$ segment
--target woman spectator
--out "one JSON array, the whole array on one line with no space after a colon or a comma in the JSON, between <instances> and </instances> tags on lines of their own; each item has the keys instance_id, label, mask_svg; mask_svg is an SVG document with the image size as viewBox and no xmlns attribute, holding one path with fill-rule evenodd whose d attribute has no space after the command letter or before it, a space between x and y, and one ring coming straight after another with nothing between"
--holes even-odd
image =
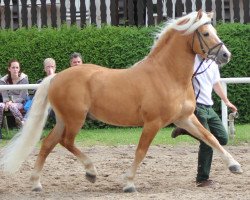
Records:
<instances>
[{"instance_id":1,"label":"woman spectator","mask_svg":"<svg viewBox=\"0 0 250 200\"><path fill-rule=\"evenodd\" d=\"M2 125L3 119L3 115L4 111L8 111L9 110L13 115L18 126L20 127L22 124L23 120L23 116L21 112L19 111L23 109L23 105L28 95L28 90L3 90L2 92L1 90L3 101L0 105L0 126ZM10 61L7 69L8 71L7 75L6 75L0 79L0 83L1 85L22 84L29 84L27 75L21 72L20 64L18 60L14 59ZM2 133L0 128L0 138L2 138Z\"/></svg>"},{"instance_id":2,"label":"woman spectator","mask_svg":"<svg viewBox=\"0 0 250 200\"><path fill-rule=\"evenodd\" d=\"M49 76L55 74L56 68L56 61L52 58L46 58L43 63L43 69L46 74L46 76ZM28 100L30 101L27 101L24 107L24 109L26 113L24 117L23 121L27 121L26 120L28 116L28 111L30 110L32 103L32 99ZM49 117L50 117L55 120L55 115L53 110L50 110L49 113ZM44 78L42 78L40 79L35 83L40 84ZM34 89L33 94L35 94L36 90L35 91Z\"/></svg>"}]
</instances>

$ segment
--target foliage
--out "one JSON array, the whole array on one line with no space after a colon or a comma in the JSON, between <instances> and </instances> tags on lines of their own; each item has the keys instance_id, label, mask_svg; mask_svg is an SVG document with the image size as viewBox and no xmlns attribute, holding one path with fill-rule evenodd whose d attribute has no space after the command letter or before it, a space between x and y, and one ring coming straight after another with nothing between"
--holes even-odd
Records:
<instances>
[{"instance_id":1,"label":"foliage","mask_svg":"<svg viewBox=\"0 0 250 200\"><path fill-rule=\"evenodd\" d=\"M150 28L120 27L104 26L102 29L91 26L81 29L75 26L71 27L64 26L59 30L51 28L46 28L39 30L35 28L27 29L22 28L16 31L4 30L0 30L0 74L5 74L6 72L7 64L10 59L15 58L21 61L23 71L28 74L30 82L34 83L42 77L44 76L42 62L47 57L54 57L57 63L57 71L61 71L69 67L69 55L74 52L79 52L83 55L85 63L92 63L113 68L124 68L130 66L145 56L149 52L153 39L151 35L152 32Z\"/></svg>"},{"instance_id":2,"label":"foliage","mask_svg":"<svg viewBox=\"0 0 250 200\"><path fill-rule=\"evenodd\" d=\"M219 36L228 48L232 54L232 58L230 62L226 65L221 68L221 77L225 78L228 77L250 77L250 58L249 54L250 50L250 24L228 23L224 24L221 24L216 27ZM237 106L239 114L239 119L236 120L236 122L245 123L250 123L250 84L228 84L228 96L229 100ZM219 113L221 113L221 104L219 98L214 95L215 103L215 110Z\"/></svg>"},{"instance_id":3,"label":"foliage","mask_svg":"<svg viewBox=\"0 0 250 200\"><path fill-rule=\"evenodd\" d=\"M33 28L28 29L22 28L15 31L5 30L0 30L0 75L6 74L7 62L13 58L20 60L23 70L29 77L30 83L34 83L44 75L42 63L46 57L52 57L56 59L58 72L68 68L69 64L69 57L72 52L80 52L84 57L85 63L92 63L113 68L125 68L130 66L142 59L148 54L153 43L153 34L157 29L154 27L139 27L122 27L104 26L100 29L93 26L88 26L81 29L75 26L71 27L64 25L60 29L46 28L41 29ZM250 77L250 60L249 56L250 48L250 25L236 24L221 24L217 26L219 35L232 53L233 54L231 62L221 69L222 77ZM250 89L249 84L241 84L235 85L229 85L228 95L231 101L235 103L239 109L240 117L237 122L246 123L250 121ZM89 120L85 127L91 128L96 127L107 127L107 125ZM215 97L215 108L220 113L220 101Z\"/></svg>"}]
</instances>

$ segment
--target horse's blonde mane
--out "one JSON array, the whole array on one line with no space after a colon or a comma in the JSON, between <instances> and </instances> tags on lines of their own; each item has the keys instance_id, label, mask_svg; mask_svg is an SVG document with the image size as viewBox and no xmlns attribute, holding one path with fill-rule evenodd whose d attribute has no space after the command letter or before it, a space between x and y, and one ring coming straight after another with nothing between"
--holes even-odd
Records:
<instances>
[{"instance_id":1,"label":"horse's blonde mane","mask_svg":"<svg viewBox=\"0 0 250 200\"><path fill-rule=\"evenodd\" d=\"M206 23L211 22L211 18L204 12L203 11L200 19L197 18L198 12L193 12L191 13L175 20L173 19L168 20L163 28L160 29L155 35L155 44L153 45L153 49L156 45L157 47L157 42L163 38L169 30L174 29L178 31L182 31L185 35L189 34L193 32L197 29L202 25ZM186 23L182 23L180 22L185 21L186 19Z\"/></svg>"}]
</instances>

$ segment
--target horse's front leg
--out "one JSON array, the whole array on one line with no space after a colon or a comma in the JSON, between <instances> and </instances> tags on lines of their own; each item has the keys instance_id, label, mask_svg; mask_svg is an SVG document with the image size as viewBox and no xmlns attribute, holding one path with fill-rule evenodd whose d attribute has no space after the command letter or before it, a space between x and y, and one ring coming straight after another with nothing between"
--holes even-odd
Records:
<instances>
[{"instance_id":1,"label":"horse's front leg","mask_svg":"<svg viewBox=\"0 0 250 200\"><path fill-rule=\"evenodd\" d=\"M138 167L141 162L145 156L150 145L153 139L160 128L160 122L158 121L152 121L154 122L145 123L143 129L135 154L135 157L131 167L128 170L124 177L125 185L125 186L123 189L124 192L134 192L136 191L134 183L134 178Z\"/></svg>"},{"instance_id":2,"label":"horse's front leg","mask_svg":"<svg viewBox=\"0 0 250 200\"><path fill-rule=\"evenodd\" d=\"M201 140L218 152L227 165L229 169L232 173L239 174L243 172L240 165L220 144L213 134L211 134L208 130L203 127L194 114L193 114L188 118L186 119L181 121L175 122L175 125L186 130L196 138L200 139Z\"/></svg>"}]
</instances>

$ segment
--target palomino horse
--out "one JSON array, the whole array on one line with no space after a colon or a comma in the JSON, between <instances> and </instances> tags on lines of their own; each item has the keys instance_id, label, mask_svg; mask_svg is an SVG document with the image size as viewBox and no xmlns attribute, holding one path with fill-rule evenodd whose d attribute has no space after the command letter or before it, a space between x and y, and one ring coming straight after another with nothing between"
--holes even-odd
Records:
<instances>
[{"instance_id":1,"label":"palomino horse","mask_svg":"<svg viewBox=\"0 0 250 200\"><path fill-rule=\"evenodd\" d=\"M12 172L17 171L22 163L27 157L40 139L50 104L56 115L56 125L47 137L43 141L31 178L34 191L41 191L40 175L47 156L55 146L59 143L73 153L84 166L86 170L86 176L89 181L95 182L97 174L96 168L88 156L83 153L75 146L74 141L88 114L103 122L119 126L144 126L135 154L134 160L124 177L125 181L124 192L135 192L134 178L138 167L145 156L151 142L160 128L173 123L180 127L185 129L193 135L209 145L220 154L232 173L242 173L240 164L221 146L214 136L201 125L193 113L195 108L195 98L191 82L195 54L199 54L203 57L213 59L218 63L223 64L229 61L231 54L218 37L211 23L212 14L199 11L191 13L171 23L162 30L148 56L130 68L117 70L90 64L85 64L81 66L67 69L59 73L55 76L46 78L38 88L29 116L23 128L16 138L4 149L0 163L4 171Z\"/></svg>"}]
</instances>

